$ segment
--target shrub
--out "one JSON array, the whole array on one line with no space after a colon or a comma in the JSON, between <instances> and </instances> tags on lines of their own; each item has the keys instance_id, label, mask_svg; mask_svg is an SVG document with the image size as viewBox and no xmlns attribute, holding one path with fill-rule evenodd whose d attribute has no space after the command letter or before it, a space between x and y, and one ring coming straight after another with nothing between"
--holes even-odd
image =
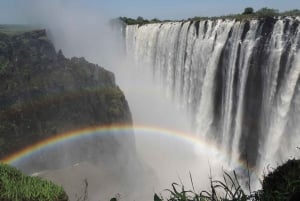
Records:
<instances>
[{"instance_id":1,"label":"shrub","mask_svg":"<svg viewBox=\"0 0 300 201\"><path fill-rule=\"evenodd\" d=\"M260 9L256 12L256 15L258 15L258 17L272 17L277 16L279 15L279 11L276 9L272 9L265 7Z\"/></svg>"},{"instance_id":2,"label":"shrub","mask_svg":"<svg viewBox=\"0 0 300 201\"><path fill-rule=\"evenodd\" d=\"M244 10L243 14L245 15L252 14L254 13L254 9L251 7L246 7Z\"/></svg>"},{"instance_id":3,"label":"shrub","mask_svg":"<svg viewBox=\"0 0 300 201\"><path fill-rule=\"evenodd\" d=\"M283 12L282 15L287 16L300 16L300 10L298 9L293 9L295 10L291 10Z\"/></svg>"},{"instance_id":4,"label":"shrub","mask_svg":"<svg viewBox=\"0 0 300 201\"><path fill-rule=\"evenodd\" d=\"M278 167L272 172L271 172L266 176L265 176L262 184L261 199L265 201L275 201L288 200L289 197L296 193L300 193L300 160L296 160L294 159L288 161L282 165Z\"/></svg>"},{"instance_id":5,"label":"shrub","mask_svg":"<svg viewBox=\"0 0 300 201\"><path fill-rule=\"evenodd\" d=\"M25 175L15 168L5 164L0 164L0 200L3 201L25 201L23 200L30 201L67 201L68 198L62 187L56 185L49 181L43 180L37 177L30 177Z\"/></svg>"}]
</instances>

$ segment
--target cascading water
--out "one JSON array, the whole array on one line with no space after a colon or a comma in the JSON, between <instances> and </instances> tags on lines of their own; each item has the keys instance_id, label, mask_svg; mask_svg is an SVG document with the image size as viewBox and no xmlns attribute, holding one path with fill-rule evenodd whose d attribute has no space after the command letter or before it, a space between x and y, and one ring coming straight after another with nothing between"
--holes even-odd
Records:
<instances>
[{"instance_id":1,"label":"cascading water","mask_svg":"<svg viewBox=\"0 0 300 201\"><path fill-rule=\"evenodd\" d=\"M245 159L261 173L266 164L276 165L291 156L300 156L297 148L300 144L300 50L300 18L285 18L279 19L269 18L258 20L243 21L227 20L216 20L172 22L142 25L143 26L133 25L126 26L125 40L127 53L135 59L137 63L152 66L154 78L162 84L168 97L176 100L182 108L186 110L192 120L192 125L197 134L210 140L214 140L230 153L232 159L240 158Z\"/></svg>"}]
</instances>

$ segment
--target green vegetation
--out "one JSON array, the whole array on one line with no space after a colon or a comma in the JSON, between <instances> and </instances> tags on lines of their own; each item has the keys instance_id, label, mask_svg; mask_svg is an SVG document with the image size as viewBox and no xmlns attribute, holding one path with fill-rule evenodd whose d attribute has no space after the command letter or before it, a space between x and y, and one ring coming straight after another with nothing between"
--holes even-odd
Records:
<instances>
[{"instance_id":1,"label":"green vegetation","mask_svg":"<svg viewBox=\"0 0 300 201\"><path fill-rule=\"evenodd\" d=\"M300 195L300 160L289 160L284 164L275 169L274 171L269 173L264 179L262 183L262 190L260 193L261 200L271 201L275 201L288 200L290 196L294 193L298 192Z\"/></svg>"},{"instance_id":2,"label":"green vegetation","mask_svg":"<svg viewBox=\"0 0 300 201\"><path fill-rule=\"evenodd\" d=\"M243 15L252 14L254 13L254 9L252 7L248 7L244 9Z\"/></svg>"},{"instance_id":3,"label":"green vegetation","mask_svg":"<svg viewBox=\"0 0 300 201\"><path fill-rule=\"evenodd\" d=\"M0 56L0 73L1 75L3 71L4 73L7 68L9 63L9 61L7 59L2 56Z\"/></svg>"},{"instance_id":4,"label":"green vegetation","mask_svg":"<svg viewBox=\"0 0 300 201\"><path fill-rule=\"evenodd\" d=\"M166 190L170 192L170 196L166 199L156 194L154 196L154 201L165 201L163 200L172 201L239 201L254 200L258 195L254 194L247 195L241 187L235 173L232 176L225 172L223 177L223 181L216 180L210 179L211 191L204 191L204 190L199 193L196 192L195 189L191 190L185 190L183 186L176 183L172 183L172 189ZM191 180L193 185L192 178Z\"/></svg>"},{"instance_id":5,"label":"green vegetation","mask_svg":"<svg viewBox=\"0 0 300 201\"><path fill-rule=\"evenodd\" d=\"M263 7L265 8L262 8L257 11L256 11L255 15L259 17L271 17L278 16L280 15L279 10L267 8L268 7Z\"/></svg>"},{"instance_id":6,"label":"green vegetation","mask_svg":"<svg viewBox=\"0 0 300 201\"><path fill-rule=\"evenodd\" d=\"M282 13L282 15L287 16L291 16L295 17L296 16L300 16L300 10L298 9L293 9L295 10L286 11Z\"/></svg>"},{"instance_id":7,"label":"green vegetation","mask_svg":"<svg viewBox=\"0 0 300 201\"><path fill-rule=\"evenodd\" d=\"M17 34L21 34L25 32L36 30L36 27L35 27L28 25L0 25L0 33L3 33L11 35Z\"/></svg>"},{"instance_id":8,"label":"green vegetation","mask_svg":"<svg viewBox=\"0 0 300 201\"><path fill-rule=\"evenodd\" d=\"M56 185L48 181L41 179L37 177L30 177L23 174L15 168L5 164L0 164L0 200L3 201L67 201L68 198L62 187Z\"/></svg>"},{"instance_id":9,"label":"green vegetation","mask_svg":"<svg viewBox=\"0 0 300 201\"><path fill-rule=\"evenodd\" d=\"M291 16L293 17L300 16L300 10L298 9L291 10L282 12L279 12L278 10L265 7L260 9L255 12L253 8L251 7L246 7L243 12L244 13L236 14L232 14L221 16L208 17L196 16L192 18L188 18L187 20L179 20L182 21L196 21L205 20L226 19L234 19L239 21L244 20L258 19L268 17ZM139 16L136 19L124 17L120 17L119 19L124 22L128 25L141 25L155 23L169 22L171 20L160 20L156 18L149 20Z\"/></svg>"},{"instance_id":10,"label":"green vegetation","mask_svg":"<svg viewBox=\"0 0 300 201\"><path fill-rule=\"evenodd\" d=\"M186 191L184 187L179 185L175 183L172 184L172 189L169 189L170 194L170 198L164 198L155 194L154 197L154 201L165 201L163 200L172 201L285 201L289 200L293 196L297 196L295 200L299 200L300 188L300 160L293 159L288 161L284 164L278 167L272 172L265 176L262 183L262 189L258 191L247 193L243 190L234 171L233 176L226 173L224 173L223 181L215 180L210 180L211 187L211 191L202 191L198 194L195 189Z\"/></svg>"},{"instance_id":11,"label":"green vegetation","mask_svg":"<svg viewBox=\"0 0 300 201\"><path fill-rule=\"evenodd\" d=\"M269 17L278 17L291 16L293 17L300 16L300 10L296 10L298 9L288 11L280 12L278 10L265 7L260 9L255 12L253 8L251 7L246 7L244 10L244 12L240 14L231 14L222 16L210 17L201 17L197 16L192 18L187 19L189 20L196 21L202 20L206 20L211 19L209 20L220 19L233 19L238 21L247 20L264 18Z\"/></svg>"},{"instance_id":12,"label":"green vegetation","mask_svg":"<svg viewBox=\"0 0 300 201\"><path fill-rule=\"evenodd\" d=\"M149 24L156 23L169 22L172 20L160 20L156 18L150 19L152 20L144 19L144 18L139 16L139 17L136 18L136 19L124 17L119 17L119 19L128 25L140 25Z\"/></svg>"},{"instance_id":13,"label":"green vegetation","mask_svg":"<svg viewBox=\"0 0 300 201\"><path fill-rule=\"evenodd\" d=\"M128 25L132 25L136 24L140 25L149 23L149 20L145 20L141 17L137 17L137 19L130 18L124 17L119 17L120 20L124 22Z\"/></svg>"}]
</instances>

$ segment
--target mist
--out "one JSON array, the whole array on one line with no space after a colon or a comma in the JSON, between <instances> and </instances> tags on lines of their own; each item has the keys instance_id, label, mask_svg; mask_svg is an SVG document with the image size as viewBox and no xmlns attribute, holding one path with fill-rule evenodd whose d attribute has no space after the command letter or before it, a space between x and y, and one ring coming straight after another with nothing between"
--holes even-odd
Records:
<instances>
[{"instance_id":1,"label":"mist","mask_svg":"<svg viewBox=\"0 0 300 201\"><path fill-rule=\"evenodd\" d=\"M48 1L30 0L20 4L20 14L25 22L41 28L46 28L49 36L54 44L57 51L61 50L66 57L84 57L90 62L96 63L114 73L116 77L116 82L124 92L132 113L134 125L141 125L151 128L158 128L185 133L192 133L188 116L171 98L164 95L164 89L154 82L150 66L145 65L139 66L132 60L126 57L124 44L122 40L122 25L111 27L111 19L102 11L81 6L80 1L62 1L56 0ZM212 158L213 148L185 141L181 139L159 133L151 134L136 130L135 139L137 155L140 161L130 161L134 159L127 158L127 163L120 163L124 160L115 160L117 168L127 165L126 169L130 171L115 173L119 170L109 171L105 168L98 167L88 163L77 164L62 169L41 174L59 184L63 185L68 193L72 194L69 198L76 199L82 192L82 182L86 178L89 183L88 193L90 200L108 199L118 193L123 200L152 200L154 193L165 193L163 189L169 188L173 182L183 183L187 189L192 189L189 172L192 176L196 191L209 187L209 177L218 177L226 166L216 158ZM125 143L120 140L120 144Z\"/></svg>"}]
</instances>

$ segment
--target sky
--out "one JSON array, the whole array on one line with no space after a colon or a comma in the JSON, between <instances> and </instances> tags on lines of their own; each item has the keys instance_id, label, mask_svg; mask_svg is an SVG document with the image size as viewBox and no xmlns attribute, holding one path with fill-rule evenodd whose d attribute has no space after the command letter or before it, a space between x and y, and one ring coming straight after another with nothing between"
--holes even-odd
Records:
<instances>
[{"instance_id":1,"label":"sky","mask_svg":"<svg viewBox=\"0 0 300 201\"><path fill-rule=\"evenodd\" d=\"M217 16L227 14L242 13L245 7L252 7L256 10L263 7L278 9L282 11L293 9L300 9L300 0L54 0L62 5L67 7L71 5L79 8L83 8L93 10L96 12L100 12L104 15L112 18L120 16L132 17L135 18L139 16L149 19L155 18L164 19L185 19L196 16ZM39 3L43 1L48 4L52 0L0 0L0 23L28 23L26 20L26 15L23 11L26 6L33 4L38 1Z\"/></svg>"}]
</instances>

